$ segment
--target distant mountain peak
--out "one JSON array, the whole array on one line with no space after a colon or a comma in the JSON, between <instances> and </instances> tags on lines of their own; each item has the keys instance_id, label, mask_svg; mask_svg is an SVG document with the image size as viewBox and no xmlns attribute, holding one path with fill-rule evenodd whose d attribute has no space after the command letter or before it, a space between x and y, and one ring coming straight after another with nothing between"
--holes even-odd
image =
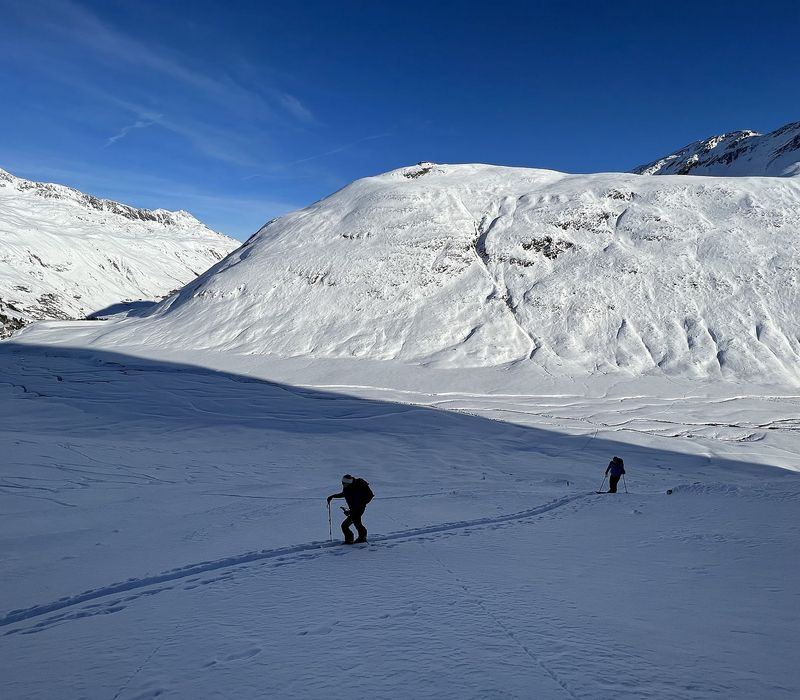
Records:
<instances>
[{"instance_id":1,"label":"distant mountain peak","mask_svg":"<svg viewBox=\"0 0 800 700\"><path fill-rule=\"evenodd\" d=\"M111 212L132 220L156 222L167 226L186 225L196 225L201 223L192 214L186 211L171 211L159 208L153 210L135 207L112 200L96 197L68 186L55 183L34 181L20 178L1 168L0 169L0 187L9 186L21 192L28 192L36 196L49 199L61 199L74 202L82 206L101 211Z\"/></svg>"},{"instance_id":2,"label":"distant mountain peak","mask_svg":"<svg viewBox=\"0 0 800 700\"><path fill-rule=\"evenodd\" d=\"M792 122L772 132L765 134L750 130L736 131L710 137L690 144L669 155L634 169L634 173L645 175L689 175L744 176L800 176L800 122Z\"/></svg>"},{"instance_id":3,"label":"distant mountain peak","mask_svg":"<svg viewBox=\"0 0 800 700\"><path fill-rule=\"evenodd\" d=\"M188 212L144 209L93 196L63 185L25 180L0 169L0 338L7 336L34 320L82 318L103 309L119 307L120 303L140 299L158 299L193 279L238 246L238 242L209 229Z\"/></svg>"}]
</instances>

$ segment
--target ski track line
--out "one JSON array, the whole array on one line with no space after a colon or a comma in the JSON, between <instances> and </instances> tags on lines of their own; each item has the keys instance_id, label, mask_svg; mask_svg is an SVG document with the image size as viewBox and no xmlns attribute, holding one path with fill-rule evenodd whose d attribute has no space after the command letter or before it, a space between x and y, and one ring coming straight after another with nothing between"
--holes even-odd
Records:
<instances>
[{"instance_id":1,"label":"ski track line","mask_svg":"<svg viewBox=\"0 0 800 700\"><path fill-rule=\"evenodd\" d=\"M307 552L341 547L340 542L319 541L267 550L256 551L217 560L202 562L171 570L150 577L133 578L96 589L91 589L76 595L63 597L53 602L10 611L0 619L0 627L22 622L70 607L99 599L197 575L266 560ZM369 542L376 543L416 538L421 536L523 520L555 510L575 501L595 494L591 492L566 496L527 510L500 516L453 522L401 531L373 537Z\"/></svg>"}]
</instances>

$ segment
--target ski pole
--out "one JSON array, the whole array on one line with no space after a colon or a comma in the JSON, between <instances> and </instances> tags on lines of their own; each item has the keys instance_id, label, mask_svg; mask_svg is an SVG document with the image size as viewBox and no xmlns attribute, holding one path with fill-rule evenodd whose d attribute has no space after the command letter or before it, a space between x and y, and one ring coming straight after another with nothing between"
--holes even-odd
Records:
<instances>
[{"instance_id":1,"label":"ski pole","mask_svg":"<svg viewBox=\"0 0 800 700\"><path fill-rule=\"evenodd\" d=\"M331 542L332 540L332 525L331 512L330 501L328 501L327 506L328 510L329 530L329 538Z\"/></svg>"},{"instance_id":2,"label":"ski pole","mask_svg":"<svg viewBox=\"0 0 800 700\"><path fill-rule=\"evenodd\" d=\"M625 489L626 495L628 492L625 478L625 474L623 472L622 479L623 477L623 482Z\"/></svg>"},{"instance_id":3,"label":"ski pole","mask_svg":"<svg viewBox=\"0 0 800 700\"><path fill-rule=\"evenodd\" d=\"M602 493L606 478L607 475L604 475L603 481L600 488L597 492L598 493Z\"/></svg>"}]
</instances>

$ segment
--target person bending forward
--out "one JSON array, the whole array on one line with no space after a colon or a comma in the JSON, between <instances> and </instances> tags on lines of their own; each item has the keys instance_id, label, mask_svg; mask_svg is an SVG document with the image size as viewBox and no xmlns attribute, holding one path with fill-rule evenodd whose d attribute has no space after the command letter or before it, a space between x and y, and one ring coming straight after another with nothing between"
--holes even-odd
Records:
<instances>
[{"instance_id":1,"label":"person bending forward","mask_svg":"<svg viewBox=\"0 0 800 700\"><path fill-rule=\"evenodd\" d=\"M365 479L356 478L349 474L345 474L342 478L342 492L326 497L329 505L333 498L345 498L348 508L344 510L346 517L341 526L344 536L344 544L362 543L367 542L367 530L361 520L367 505L373 498L373 493ZM350 528L353 524L358 532L358 538L354 540L353 534Z\"/></svg>"}]
</instances>

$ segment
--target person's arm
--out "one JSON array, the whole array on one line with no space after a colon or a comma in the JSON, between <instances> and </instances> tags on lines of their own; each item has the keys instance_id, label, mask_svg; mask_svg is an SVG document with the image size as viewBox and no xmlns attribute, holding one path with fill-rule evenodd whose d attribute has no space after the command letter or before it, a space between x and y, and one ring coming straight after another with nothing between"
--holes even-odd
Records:
<instances>
[{"instance_id":1,"label":"person's arm","mask_svg":"<svg viewBox=\"0 0 800 700\"><path fill-rule=\"evenodd\" d=\"M605 472L606 477L607 476L612 466L612 462L611 464L610 462Z\"/></svg>"},{"instance_id":2,"label":"person's arm","mask_svg":"<svg viewBox=\"0 0 800 700\"><path fill-rule=\"evenodd\" d=\"M345 493L341 492L343 493L334 494L327 497L327 502L330 503L330 501L336 498L343 498Z\"/></svg>"}]
</instances>

